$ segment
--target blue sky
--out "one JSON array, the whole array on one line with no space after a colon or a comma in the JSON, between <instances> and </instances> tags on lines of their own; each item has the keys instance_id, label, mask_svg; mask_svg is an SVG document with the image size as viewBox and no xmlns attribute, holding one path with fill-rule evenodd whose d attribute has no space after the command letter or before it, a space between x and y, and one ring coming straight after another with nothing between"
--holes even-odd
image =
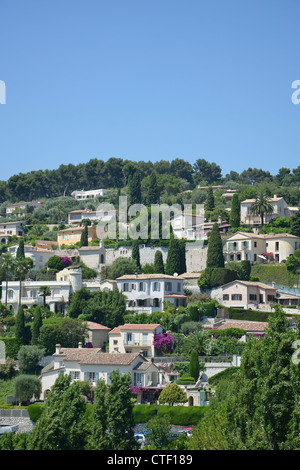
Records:
<instances>
[{"instance_id":1,"label":"blue sky","mask_svg":"<svg viewBox=\"0 0 300 470\"><path fill-rule=\"evenodd\" d=\"M274 174L282 167L296 168L300 163L300 105L291 103L292 82L300 78L300 48L299 21L300 5L298 0L105 0L0 0L0 79L6 83L6 105L0 105L0 138L1 180L6 180L13 174L35 170L57 168L60 164L83 163L92 158L106 159L113 157L135 160L154 161L181 158L193 163L200 157L220 165L224 175L232 169L239 172L250 167L262 168Z\"/></svg>"}]
</instances>

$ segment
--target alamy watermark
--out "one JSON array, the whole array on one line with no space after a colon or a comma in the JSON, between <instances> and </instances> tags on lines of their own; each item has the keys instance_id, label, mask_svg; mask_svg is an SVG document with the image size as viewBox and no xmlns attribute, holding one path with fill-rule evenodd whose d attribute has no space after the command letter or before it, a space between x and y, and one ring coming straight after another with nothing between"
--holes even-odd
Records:
<instances>
[{"instance_id":1,"label":"alamy watermark","mask_svg":"<svg viewBox=\"0 0 300 470\"><path fill-rule=\"evenodd\" d=\"M0 80L0 104L6 104L6 85L4 81Z\"/></svg>"},{"instance_id":2,"label":"alamy watermark","mask_svg":"<svg viewBox=\"0 0 300 470\"><path fill-rule=\"evenodd\" d=\"M179 238L186 238L198 245L203 242L205 237L204 228L204 204L195 204L195 211L192 204L184 204L182 211L182 206L178 204L169 205L165 204L153 204L149 207L142 204L135 204L128 206L127 196L120 196L117 210L113 204L106 203L102 203L97 207L95 220L97 220L96 231L98 239L108 238L113 240L140 239L149 239L153 240L166 239L170 239L172 232Z\"/></svg>"}]
</instances>

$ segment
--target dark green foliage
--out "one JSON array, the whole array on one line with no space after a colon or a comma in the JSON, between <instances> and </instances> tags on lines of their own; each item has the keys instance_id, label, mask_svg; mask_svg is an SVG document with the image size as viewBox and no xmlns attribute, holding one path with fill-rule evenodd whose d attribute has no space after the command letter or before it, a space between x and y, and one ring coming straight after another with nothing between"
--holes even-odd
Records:
<instances>
[{"instance_id":1,"label":"dark green foliage","mask_svg":"<svg viewBox=\"0 0 300 470\"><path fill-rule=\"evenodd\" d=\"M15 334L16 338L20 345L21 344L25 344L26 340L25 324L25 320L24 311L22 306L20 306L17 313L16 317L15 326Z\"/></svg>"},{"instance_id":2,"label":"dark green foliage","mask_svg":"<svg viewBox=\"0 0 300 470\"><path fill-rule=\"evenodd\" d=\"M18 360L20 372L26 374L36 374L40 372L41 368L39 365L40 360L41 360L45 353L45 350L35 345L24 345L19 349L18 356Z\"/></svg>"},{"instance_id":3,"label":"dark green foliage","mask_svg":"<svg viewBox=\"0 0 300 470\"><path fill-rule=\"evenodd\" d=\"M55 256L50 257L47 263L47 267L56 271L60 271L64 269L65 267L65 266L60 257L55 255Z\"/></svg>"},{"instance_id":4,"label":"dark green foliage","mask_svg":"<svg viewBox=\"0 0 300 470\"><path fill-rule=\"evenodd\" d=\"M215 204L213 190L211 186L208 189L207 193L207 197L205 207L205 211L213 211L215 207Z\"/></svg>"},{"instance_id":5,"label":"dark green foliage","mask_svg":"<svg viewBox=\"0 0 300 470\"><path fill-rule=\"evenodd\" d=\"M132 259L136 264L139 269L141 268L140 261L139 243L139 240L133 240L132 243Z\"/></svg>"},{"instance_id":6,"label":"dark green foliage","mask_svg":"<svg viewBox=\"0 0 300 470\"><path fill-rule=\"evenodd\" d=\"M40 330L39 345L45 349L47 355L52 355L55 351L55 345L58 343L65 347L74 348L78 347L78 343L82 341L83 345L87 336L87 331L86 326L83 321L76 318L50 318L43 321L43 325Z\"/></svg>"},{"instance_id":7,"label":"dark green foliage","mask_svg":"<svg viewBox=\"0 0 300 470\"><path fill-rule=\"evenodd\" d=\"M141 204L142 203L141 196L141 177L139 172L135 171L133 175L129 177L128 184L129 205L137 204Z\"/></svg>"},{"instance_id":8,"label":"dark green foliage","mask_svg":"<svg viewBox=\"0 0 300 470\"><path fill-rule=\"evenodd\" d=\"M107 275L108 279L116 279L124 275L134 274L139 271L139 269L135 261L135 260L129 258L119 257L119 258L115 260L109 268L108 271Z\"/></svg>"},{"instance_id":9,"label":"dark green foliage","mask_svg":"<svg viewBox=\"0 0 300 470\"><path fill-rule=\"evenodd\" d=\"M206 268L201 274L197 282L200 289L204 290L223 285L237 279L237 275L236 271L230 269L224 268Z\"/></svg>"},{"instance_id":10,"label":"dark green foliage","mask_svg":"<svg viewBox=\"0 0 300 470\"><path fill-rule=\"evenodd\" d=\"M3 336L1 336L0 339L2 341L5 343L6 352L6 356L7 356L16 360L18 352L21 345L20 341L15 337Z\"/></svg>"},{"instance_id":11,"label":"dark green foliage","mask_svg":"<svg viewBox=\"0 0 300 470\"><path fill-rule=\"evenodd\" d=\"M157 183L156 173L153 171L150 175L149 179L149 183L147 193L147 205L149 206L153 204L158 204L159 202L159 197Z\"/></svg>"},{"instance_id":12,"label":"dark green foliage","mask_svg":"<svg viewBox=\"0 0 300 470\"><path fill-rule=\"evenodd\" d=\"M32 326L32 332L31 343L35 346L38 342L39 337L40 329L42 325L42 318L41 309L40 307L36 307L34 311L34 320Z\"/></svg>"},{"instance_id":13,"label":"dark green foliage","mask_svg":"<svg viewBox=\"0 0 300 470\"><path fill-rule=\"evenodd\" d=\"M210 233L208 245L207 255L206 268L224 268L224 264L223 247L218 225L219 224L215 223Z\"/></svg>"},{"instance_id":14,"label":"dark green foliage","mask_svg":"<svg viewBox=\"0 0 300 470\"><path fill-rule=\"evenodd\" d=\"M107 387L104 380L98 380L95 391L95 396L94 403L91 420L91 427L89 439L89 448L96 450L109 450L109 437L107 433L107 414L106 395Z\"/></svg>"},{"instance_id":15,"label":"dark green foliage","mask_svg":"<svg viewBox=\"0 0 300 470\"><path fill-rule=\"evenodd\" d=\"M175 382L180 385L184 385L195 384L195 378L193 376L186 375L182 376Z\"/></svg>"},{"instance_id":16,"label":"dark green foliage","mask_svg":"<svg viewBox=\"0 0 300 470\"><path fill-rule=\"evenodd\" d=\"M163 256L161 251L159 250L158 249L155 253L154 264L154 273L158 273L163 274L165 273L164 269Z\"/></svg>"},{"instance_id":17,"label":"dark green foliage","mask_svg":"<svg viewBox=\"0 0 300 470\"><path fill-rule=\"evenodd\" d=\"M41 383L37 375L25 375L19 375L15 380L15 387L14 396L17 402L28 402L33 396L38 397L40 396L41 388Z\"/></svg>"},{"instance_id":18,"label":"dark green foliage","mask_svg":"<svg viewBox=\"0 0 300 470\"><path fill-rule=\"evenodd\" d=\"M190 364L189 373L190 371L190 376L194 378L195 381L198 380L199 376L200 366L198 356L198 352L193 350L191 353Z\"/></svg>"},{"instance_id":19,"label":"dark green foliage","mask_svg":"<svg viewBox=\"0 0 300 470\"><path fill-rule=\"evenodd\" d=\"M300 207L299 209L291 219L290 221L291 233L293 235L300 237Z\"/></svg>"},{"instance_id":20,"label":"dark green foliage","mask_svg":"<svg viewBox=\"0 0 300 470\"><path fill-rule=\"evenodd\" d=\"M24 259L25 257L24 240L25 239L21 238L19 244L16 255L17 260L18 259Z\"/></svg>"},{"instance_id":21,"label":"dark green foliage","mask_svg":"<svg viewBox=\"0 0 300 470\"><path fill-rule=\"evenodd\" d=\"M85 222L84 227L81 236L80 242L80 246L88 246L88 224L86 223Z\"/></svg>"},{"instance_id":22,"label":"dark green foliage","mask_svg":"<svg viewBox=\"0 0 300 470\"><path fill-rule=\"evenodd\" d=\"M183 268L182 251L180 243L178 239L172 238L170 240L167 258L166 263L165 273L168 275L172 275L172 277L174 273L181 274L183 273L182 268Z\"/></svg>"},{"instance_id":23,"label":"dark green foliage","mask_svg":"<svg viewBox=\"0 0 300 470\"><path fill-rule=\"evenodd\" d=\"M230 224L232 228L236 228L240 227L240 204L239 197L237 193L235 193L232 198L231 204L230 219Z\"/></svg>"}]
</instances>

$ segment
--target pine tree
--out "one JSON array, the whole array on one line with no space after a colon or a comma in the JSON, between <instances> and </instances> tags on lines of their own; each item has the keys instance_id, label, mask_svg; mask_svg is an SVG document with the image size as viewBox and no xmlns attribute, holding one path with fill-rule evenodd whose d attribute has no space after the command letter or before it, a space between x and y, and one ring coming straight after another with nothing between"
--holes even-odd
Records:
<instances>
[{"instance_id":1,"label":"pine tree","mask_svg":"<svg viewBox=\"0 0 300 470\"><path fill-rule=\"evenodd\" d=\"M17 340L18 340L21 345L25 344L25 339L26 341L25 334L25 320L24 311L22 306L20 306L17 313L15 323L15 335Z\"/></svg>"},{"instance_id":2,"label":"pine tree","mask_svg":"<svg viewBox=\"0 0 300 470\"><path fill-rule=\"evenodd\" d=\"M158 204L159 201L158 192L157 182L156 173L153 171L150 175L148 188L147 193L147 205L149 206L153 204Z\"/></svg>"},{"instance_id":3,"label":"pine tree","mask_svg":"<svg viewBox=\"0 0 300 470\"><path fill-rule=\"evenodd\" d=\"M205 206L205 210L208 211L213 211L215 207L215 205L213 191L212 187L210 186L208 189L206 202Z\"/></svg>"},{"instance_id":4,"label":"pine tree","mask_svg":"<svg viewBox=\"0 0 300 470\"><path fill-rule=\"evenodd\" d=\"M157 274L163 274L165 273L163 259L162 252L159 250L158 249L155 253L154 264L154 272Z\"/></svg>"},{"instance_id":5,"label":"pine tree","mask_svg":"<svg viewBox=\"0 0 300 470\"><path fill-rule=\"evenodd\" d=\"M208 244L207 256L206 267L209 268L224 268L224 264L223 247L218 225L219 224L215 223L210 233Z\"/></svg>"},{"instance_id":6,"label":"pine tree","mask_svg":"<svg viewBox=\"0 0 300 470\"><path fill-rule=\"evenodd\" d=\"M140 261L139 243L139 240L133 240L132 243L132 258L136 263L136 264L139 269L141 268Z\"/></svg>"},{"instance_id":7,"label":"pine tree","mask_svg":"<svg viewBox=\"0 0 300 470\"><path fill-rule=\"evenodd\" d=\"M295 212L295 214L292 218L291 216L290 222L291 234L296 236L300 237L300 207L299 210Z\"/></svg>"},{"instance_id":8,"label":"pine tree","mask_svg":"<svg viewBox=\"0 0 300 470\"><path fill-rule=\"evenodd\" d=\"M179 243L179 239L171 238L170 240L167 257L166 263L166 267L165 271L167 275L174 275L174 273L181 274L182 274L182 270L181 251Z\"/></svg>"},{"instance_id":9,"label":"pine tree","mask_svg":"<svg viewBox=\"0 0 300 470\"><path fill-rule=\"evenodd\" d=\"M198 356L198 354L196 350L193 350L191 353L189 369L190 375L192 377L197 381L199 377L200 366Z\"/></svg>"},{"instance_id":10,"label":"pine tree","mask_svg":"<svg viewBox=\"0 0 300 470\"><path fill-rule=\"evenodd\" d=\"M16 255L17 260L18 259L24 259L25 257L24 240L25 239L21 238L19 244Z\"/></svg>"},{"instance_id":11,"label":"pine tree","mask_svg":"<svg viewBox=\"0 0 300 470\"><path fill-rule=\"evenodd\" d=\"M238 194L234 194L232 198L231 204L230 219L230 223L232 228L236 228L240 227L240 203Z\"/></svg>"}]
</instances>

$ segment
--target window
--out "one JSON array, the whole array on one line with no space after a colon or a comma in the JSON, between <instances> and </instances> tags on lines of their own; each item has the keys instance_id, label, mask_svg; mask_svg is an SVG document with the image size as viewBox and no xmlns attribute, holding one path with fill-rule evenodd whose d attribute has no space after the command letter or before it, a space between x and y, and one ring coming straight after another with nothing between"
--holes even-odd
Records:
<instances>
[{"instance_id":1,"label":"window","mask_svg":"<svg viewBox=\"0 0 300 470\"><path fill-rule=\"evenodd\" d=\"M165 289L168 293L169 292L172 290L172 283L170 282L166 282L165 285Z\"/></svg>"},{"instance_id":2,"label":"window","mask_svg":"<svg viewBox=\"0 0 300 470\"><path fill-rule=\"evenodd\" d=\"M94 372L88 372L87 377L88 381L92 382L96 382L96 373Z\"/></svg>"},{"instance_id":3,"label":"window","mask_svg":"<svg viewBox=\"0 0 300 470\"><path fill-rule=\"evenodd\" d=\"M274 301L275 300L275 296L273 295L269 295L267 297L269 302L270 301Z\"/></svg>"},{"instance_id":4,"label":"window","mask_svg":"<svg viewBox=\"0 0 300 470\"><path fill-rule=\"evenodd\" d=\"M139 284L139 291L144 291L144 284L145 283L141 282Z\"/></svg>"},{"instance_id":5,"label":"window","mask_svg":"<svg viewBox=\"0 0 300 470\"><path fill-rule=\"evenodd\" d=\"M123 290L124 292L128 292L129 290L129 284L128 283L124 283L123 286Z\"/></svg>"},{"instance_id":6,"label":"window","mask_svg":"<svg viewBox=\"0 0 300 470\"><path fill-rule=\"evenodd\" d=\"M231 300L236 300L241 301L242 299L242 295L240 294L232 294L231 296Z\"/></svg>"},{"instance_id":7,"label":"window","mask_svg":"<svg viewBox=\"0 0 300 470\"><path fill-rule=\"evenodd\" d=\"M275 242L275 250L278 251L279 249L279 242Z\"/></svg>"},{"instance_id":8,"label":"window","mask_svg":"<svg viewBox=\"0 0 300 470\"><path fill-rule=\"evenodd\" d=\"M223 300L229 300L229 294L223 294Z\"/></svg>"},{"instance_id":9,"label":"window","mask_svg":"<svg viewBox=\"0 0 300 470\"><path fill-rule=\"evenodd\" d=\"M181 292L181 284L179 281L177 284L177 292Z\"/></svg>"},{"instance_id":10,"label":"window","mask_svg":"<svg viewBox=\"0 0 300 470\"><path fill-rule=\"evenodd\" d=\"M80 380L80 371L72 371L71 374L71 379L74 380Z\"/></svg>"},{"instance_id":11,"label":"window","mask_svg":"<svg viewBox=\"0 0 300 470\"><path fill-rule=\"evenodd\" d=\"M118 344L118 340L113 340L113 344L116 345Z\"/></svg>"},{"instance_id":12,"label":"window","mask_svg":"<svg viewBox=\"0 0 300 470\"><path fill-rule=\"evenodd\" d=\"M256 301L257 299L257 298L256 294L249 294L249 300L252 301Z\"/></svg>"},{"instance_id":13,"label":"window","mask_svg":"<svg viewBox=\"0 0 300 470\"><path fill-rule=\"evenodd\" d=\"M254 246L256 249L257 246L257 242L255 240L254 242Z\"/></svg>"},{"instance_id":14,"label":"window","mask_svg":"<svg viewBox=\"0 0 300 470\"><path fill-rule=\"evenodd\" d=\"M158 282L154 282L153 287L153 291L160 291L160 283Z\"/></svg>"}]
</instances>

